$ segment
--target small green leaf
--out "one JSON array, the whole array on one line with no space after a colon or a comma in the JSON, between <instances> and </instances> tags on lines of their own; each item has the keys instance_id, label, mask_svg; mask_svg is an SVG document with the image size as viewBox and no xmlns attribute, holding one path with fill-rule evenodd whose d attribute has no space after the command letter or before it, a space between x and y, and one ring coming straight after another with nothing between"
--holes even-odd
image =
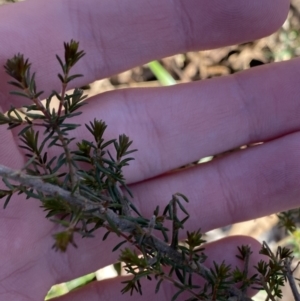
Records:
<instances>
[{"instance_id":1,"label":"small green leaf","mask_svg":"<svg viewBox=\"0 0 300 301\"><path fill-rule=\"evenodd\" d=\"M76 78L84 76L81 74L76 74L71 76L66 79L66 83L68 83Z\"/></svg>"},{"instance_id":2,"label":"small green leaf","mask_svg":"<svg viewBox=\"0 0 300 301\"><path fill-rule=\"evenodd\" d=\"M112 231L107 231L104 235L102 239L104 241L105 241L111 232Z\"/></svg>"},{"instance_id":3,"label":"small green leaf","mask_svg":"<svg viewBox=\"0 0 300 301\"><path fill-rule=\"evenodd\" d=\"M176 199L176 202L182 211L188 216L189 216L189 214L180 202L176 197L175 201Z\"/></svg>"},{"instance_id":4,"label":"small green leaf","mask_svg":"<svg viewBox=\"0 0 300 301\"><path fill-rule=\"evenodd\" d=\"M62 61L58 55L56 55L56 57L63 71L65 69L64 66L63 62Z\"/></svg>"},{"instance_id":5,"label":"small green leaf","mask_svg":"<svg viewBox=\"0 0 300 301\"><path fill-rule=\"evenodd\" d=\"M157 283L155 290L155 293L158 293L159 290L162 282L163 282L164 279L162 277Z\"/></svg>"},{"instance_id":6,"label":"small green leaf","mask_svg":"<svg viewBox=\"0 0 300 301\"><path fill-rule=\"evenodd\" d=\"M171 301L175 301L178 297L178 296L184 292L184 289L180 289L176 294L174 294L171 300Z\"/></svg>"},{"instance_id":7,"label":"small green leaf","mask_svg":"<svg viewBox=\"0 0 300 301\"><path fill-rule=\"evenodd\" d=\"M11 193L9 194L8 194L4 204L3 207L5 210L12 196L12 193Z\"/></svg>"},{"instance_id":8,"label":"small green leaf","mask_svg":"<svg viewBox=\"0 0 300 301\"><path fill-rule=\"evenodd\" d=\"M30 97L27 93L20 91L10 91L10 94L20 96L27 98L31 98Z\"/></svg>"},{"instance_id":9,"label":"small green leaf","mask_svg":"<svg viewBox=\"0 0 300 301\"><path fill-rule=\"evenodd\" d=\"M113 252L119 249L123 244L127 242L127 240L125 240L121 242L114 247L112 251Z\"/></svg>"},{"instance_id":10,"label":"small green leaf","mask_svg":"<svg viewBox=\"0 0 300 301\"><path fill-rule=\"evenodd\" d=\"M175 272L177 277L181 283L185 284L185 280L183 276L183 275L178 268L175 268Z\"/></svg>"}]
</instances>

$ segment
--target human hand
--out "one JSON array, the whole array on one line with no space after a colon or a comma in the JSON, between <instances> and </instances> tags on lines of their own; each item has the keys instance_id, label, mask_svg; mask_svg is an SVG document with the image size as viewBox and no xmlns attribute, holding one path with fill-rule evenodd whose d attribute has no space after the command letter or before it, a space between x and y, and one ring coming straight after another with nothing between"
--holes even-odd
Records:
<instances>
[{"instance_id":1,"label":"human hand","mask_svg":"<svg viewBox=\"0 0 300 301\"><path fill-rule=\"evenodd\" d=\"M299 60L289 62L270 65L239 73L235 75L165 88L124 90L107 93L90 99L79 119L81 123L103 118L108 125L108 136L115 137L123 132L133 139L136 159L127 170L126 176L134 194L136 205L145 216L150 216L158 202L163 207L177 190L190 199L188 211L192 213L186 230L194 230L200 228L204 231L298 206L299 193L299 170L297 156L299 149L299 87L297 79ZM47 1L29 1L0 8L0 59L2 64L15 53L21 52L32 61L39 88L47 92L60 86L56 76L60 69L53 55L62 53L62 43L73 38L78 41L87 54L76 68L86 76L75 83L79 86L161 57L187 51L214 48L255 39L270 34L282 24L286 16L289 3L283 0L249 1L234 0L225 2L215 0L199 1L151 1L141 0L134 2L127 0L104 1L88 0L84 2L63 0ZM104 232L100 231L94 239L76 239L79 249L69 248L65 254L55 253L51 248L54 225L47 221L37 201L24 199L20 196L13 199L6 210L0 210L0 246L1 278L0 295L2 300L42 300L50 286L96 270L115 261L117 254L110 252L117 241L113 237L104 244L101 239ZM57 300L113 300L120 296L120 278L94 284ZM1 125L0 163L19 170L24 164L23 154L19 148L15 132L9 132ZM253 239L242 237L231 237L207 246L211 259L224 260L235 265L236 245L250 244L255 251L260 246ZM263 145L230 155L201 166L175 173L165 174L171 170L206 156L220 153L242 145L265 140ZM0 104L4 112L12 103L17 106L25 103L8 95L7 75L0 69ZM155 297L159 300L169 300L173 289L165 285ZM145 286L142 300L152 300L154 292L153 287ZM78 139L87 136L83 126L76 131ZM130 295L123 295L122 300L131 300Z\"/></svg>"}]
</instances>

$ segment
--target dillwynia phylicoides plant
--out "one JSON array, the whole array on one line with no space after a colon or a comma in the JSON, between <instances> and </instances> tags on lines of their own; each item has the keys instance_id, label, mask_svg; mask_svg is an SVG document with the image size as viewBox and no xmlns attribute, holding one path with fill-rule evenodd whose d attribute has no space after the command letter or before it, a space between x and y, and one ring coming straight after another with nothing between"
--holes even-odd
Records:
<instances>
[{"instance_id":1,"label":"dillwynia phylicoides plant","mask_svg":"<svg viewBox=\"0 0 300 301\"><path fill-rule=\"evenodd\" d=\"M264 289L268 296L266 300L275 300L282 297L281 288L287 280L291 286L295 300L300 300L291 268L292 252L286 248L279 248L274 254L265 242L260 252L268 257L268 261L259 261L255 267L257 274L249 275L248 268L251 251L249 246L237 246L237 257L244 262L244 269L232 267L224 262L220 264L214 263L212 267L206 267L205 262L208 256L203 245L205 241L200 230L186 233L186 241L180 242L178 237L189 217L185 204L188 200L183 194L175 193L166 207L162 211L157 205L150 220L142 215L135 206L133 197L123 175L123 169L133 158L127 156L137 150L130 149L132 142L124 133L116 139L105 141L103 135L107 126L103 120L93 120L85 125L91 135L86 140L76 141L76 149L69 147L72 140L72 131L81 125L72 123L72 117L80 115L81 105L88 105L81 89L76 89L70 93L66 93L68 83L81 75L69 73L73 66L85 55L79 48L79 43L73 40L64 44L64 58L56 57L62 71L58 76L62 86L60 94L54 90L44 102L39 99L43 92L37 90L34 73L31 73L31 64L21 53L6 61L4 68L13 79L10 83L15 89L12 93L28 99L28 105L21 110L12 107L6 114L0 113L0 125L8 125L8 130L19 127L20 148L25 149L27 162L16 171L4 166L0 165L0 175L7 188L0 190L4 208L8 206L13 194L23 194L25 198L34 198L39 199L48 219L61 226L61 230L53 235L54 240L53 249L64 252L71 245L76 247L74 236L75 232L88 239L93 237L93 232L101 227L107 230L103 240L110 235L117 235L121 241L111 250L120 252L119 260L124 263L125 269L133 277L124 283L122 293L142 293L141 278L156 282L155 292L159 291L161 283L166 281L173 283L177 290L171 300L179 299L183 292L190 294L187 300L251 300L247 293L248 288ZM46 150L52 147L61 149L61 155L50 158ZM57 109L52 109L51 104L54 98L58 98L59 104ZM203 278L203 284L199 285L195 279L199 280L199 276Z\"/></svg>"}]
</instances>

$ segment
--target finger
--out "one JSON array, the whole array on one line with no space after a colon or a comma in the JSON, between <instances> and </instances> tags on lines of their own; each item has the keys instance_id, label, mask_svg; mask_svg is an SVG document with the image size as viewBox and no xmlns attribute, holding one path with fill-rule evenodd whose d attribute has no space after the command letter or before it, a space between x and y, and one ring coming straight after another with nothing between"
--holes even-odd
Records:
<instances>
[{"instance_id":1,"label":"finger","mask_svg":"<svg viewBox=\"0 0 300 301\"><path fill-rule=\"evenodd\" d=\"M0 260L1 264L0 277L1 284L0 289L0 295L3 300L43 300L46 292L49 288L49 283L53 283L53 276L52 267L48 261L47 254L50 250L55 253L51 248L53 241L51 234L53 226L45 219L38 202L33 200L27 201L23 195L15 197L11 200L5 211L1 204L0 217L0 235L1 239L0 250Z\"/></svg>"},{"instance_id":2,"label":"finger","mask_svg":"<svg viewBox=\"0 0 300 301\"><path fill-rule=\"evenodd\" d=\"M29 298L33 301L37 301L44 300L45 295L52 285L70 280L95 271L107 265L115 262L118 258L117 252L111 252L118 238L111 235L104 243L102 239L104 231L97 231L94 238L84 239L80 235L75 235L75 242L78 246L78 249L70 245L66 253L55 252L52 247L54 243L53 234L62 231L61 227L46 219L44 214L39 206L39 202L35 200L25 201L23 195L12 198L6 210L0 210L0 235L2 242L0 245L0 260L1 264L0 277L1 284L0 289L0 294L3 300L24 300Z\"/></svg>"},{"instance_id":3,"label":"finger","mask_svg":"<svg viewBox=\"0 0 300 301\"><path fill-rule=\"evenodd\" d=\"M254 254L250 257L249 270L249 275L253 275L255 272L253 266L263 257L258 254L260 248L260 244L255 240L249 237L235 236L237 237L229 237L206 245L206 253L208 254L208 258L205 264L208 268L213 266L213 260L220 265L224 259L226 264L230 264L234 268L236 266L243 270L243 263L236 258L237 252L237 246L245 245L249 245ZM58 299L60 301L73 301L86 300L95 301L100 299L103 300L115 300L120 298L124 301L131 300L132 296L128 293L121 295L121 291L124 286L125 285L120 282L132 277L122 278L118 277L118 278L93 283L79 290L73 292ZM142 289L143 295L138 298L143 301L156 299L159 300L171 300L173 296L179 289L175 287L171 283L163 282L159 291L156 295L154 292L157 281L153 279L152 281L142 281ZM185 300L192 296L184 294L180 296L179 300ZM254 292L247 291L251 296ZM196 282L193 284L201 284Z\"/></svg>"},{"instance_id":4,"label":"finger","mask_svg":"<svg viewBox=\"0 0 300 301\"><path fill-rule=\"evenodd\" d=\"M24 160L23 153L19 147L18 146L16 138L13 134L14 134L12 131L8 130L6 125L1 125L0 128L0 135L1 139L0 150L0 163L15 169L17 170L21 168L24 164ZM0 188L5 188L1 180L0 183L1 181Z\"/></svg>"},{"instance_id":5,"label":"finger","mask_svg":"<svg viewBox=\"0 0 300 301\"><path fill-rule=\"evenodd\" d=\"M299 187L300 167L298 158L300 150L300 134L298 132L264 144L243 150L205 164L179 172L173 173L131 186L135 199L135 204L141 211L143 216L152 216L155 207L158 203L163 208L169 202L171 193L181 192L189 198L190 202L184 206L191 216L185 226L189 229L194 228L197 224L204 232L230 224L251 219L294 208L299 206L300 191Z\"/></svg>"},{"instance_id":6,"label":"finger","mask_svg":"<svg viewBox=\"0 0 300 301\"><path fill-rule=\"evenodd\" d=\"M6 42L0 45L0 61L2 65L14 54L20 51L33 62L33 70L38 71L37 78L38 88L47 92L60 87L56 75L60 71L59 66L54 57L55 54L62 55L62 43L74 39L80 41L82 49L86 51L86 56L73 72L85 73L85 78L76 80L77 85L85 84L161 57L190 50L213 48L251 40L270 34L280 26L286 17L289 6L289 0L244 1L234 0L227 3L221 3L217 0L195 1L183 1L163 2L156 0L151 2L144 0L134 3L128 0L103 1L89 0L83 6L80 0L72 1L57 0L51 2L40 0L33 0L0 8L0 38ZM2 102L9 106L7 89L3 79L0 86ZM25 100L19 99L16 104L24 104ZM0 77L6 79L1 69Z\"/></svg>"},{"instance_id":7,"label":"finger","mask_svg":"<svg viewBox=\"0 0 300 301\"><path fill-rule=\"evenodd\" d=\"M54 243L52 234L62 231L62 228L45 219L45 215L39 206L39 202L34 200L26 201L22 195L11 200L9 205L4 211L1 207L0 218L0 235L2 242L0 245L0 260L1 264L0 277L1 284L0 289L1 298L8 301L17 300L28 300L37 301L44 300L45 295L52 285L78 277L94 271L117 260L117 254L112 252L112 243L109 238L107 243L103 243L102 239L103 233L97 233L96 237L92 239L86 239L76 236L75 241L78 245L78 250L70 245L67 253L56 252L51 248ZM108 253L109 256L102 256L103 252Z\"/></svg>"},{"instance_id":8,"label":"finger","mask_svg":"<svg viewBox=\"0 0 300 301\"><path fill-rule=\"evenodd\" d=\"M108 127L105 138L110 139L115 138L124 133L134 140L132 147L139 150L132 155L135 159L130 166L125 168L127 183L137 182L158 175L208 156L218 154L251 143L270 140L295 131L300 130L299 117L300 113L298 76L300 60L296 60L259 67L239 73L235 75L165 88L147 89L134 89L118 91L103 94L88 101L88 105L83 107L83 114L73 119L73 123L87 123L95 118L102 119L107 123ZM85 139L93 140L91 135L83 125L73 133L78 140ZM50 148L48 157L56 156Z\"/></svg>"}]
</instances>

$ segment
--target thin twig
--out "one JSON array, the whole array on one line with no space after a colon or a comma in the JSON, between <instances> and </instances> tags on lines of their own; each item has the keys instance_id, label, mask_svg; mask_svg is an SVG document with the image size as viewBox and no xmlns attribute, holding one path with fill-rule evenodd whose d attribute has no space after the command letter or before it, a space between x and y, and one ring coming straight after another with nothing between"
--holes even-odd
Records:
<instances>
[{"instance_id":1,"label":"thin twig","mask_svg":"<svg viewBox=\"0 0 300 301\"><path fill-rule=\"evenodd\" d=\"M293 276L293 272L291 270L291 265L292 259L287 258L284 262L284 264L286 271L286 276L287 278L292 291L293 296L295 301L300 301L300 297L295 280Z\"/></svg>"}]
</instances>

